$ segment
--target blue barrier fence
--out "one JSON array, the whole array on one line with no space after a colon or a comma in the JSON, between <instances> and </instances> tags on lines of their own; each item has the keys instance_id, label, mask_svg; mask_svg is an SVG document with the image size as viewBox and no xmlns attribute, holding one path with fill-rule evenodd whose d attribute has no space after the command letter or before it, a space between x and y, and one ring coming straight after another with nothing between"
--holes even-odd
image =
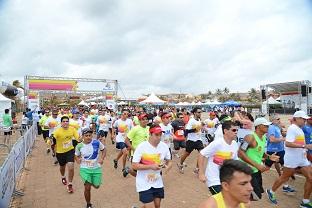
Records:
<instances>
[{"instance_id":1,"label":"blue barrier fence","mask_svg":"<svg viewBox=\"0 0 312 208\"><path fill-rule=\"evenodd\" d=\"M28 129L26 133L18 139L16 143L13 146L5 161L2 165L0 169L0 208L5 208L9 206L11 200L12 194L20 195L24 194L16 189L16 181L21 173L25 165L27 157L31 151L34 144L35 139L37 135L37 130L36 125L34 125Z\"/></svg>"}]
</instances>

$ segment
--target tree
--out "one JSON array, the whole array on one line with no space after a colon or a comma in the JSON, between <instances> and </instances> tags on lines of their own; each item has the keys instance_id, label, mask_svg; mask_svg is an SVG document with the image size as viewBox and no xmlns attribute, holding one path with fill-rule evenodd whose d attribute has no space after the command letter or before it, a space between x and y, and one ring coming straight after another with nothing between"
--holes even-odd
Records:
<instances>
[{"instance_id":1,"label":"tree","mask_svg":"<svg viewBox=\"0 0 312 208\"><path fill-rule=\"evenodd\" d=\"M225 94L229 94L230 91L229 88L225 87L223 90L224 95Z\"/></svg>"},{"instance_id":2,"label":"tree","mask_svg":"<svg viewBox=\"0 0 312 208\"><path fill-rule=\"evenodd\" d=\"M256 91L256 90L255 88L251 88L249 92L247 93L249 93L248 97L248 101L252 103L259 103L261 99L260 97L260 93Z\"/></svg>"},{"instance_id":3,"label":"tree","mask_svg":"<svg viewBox=\"0 0 312 208\"><path fill-rule=\"evenodd\" d=\"M222 94L222 90L218 88L217 90L216 88L216 93L214 93L218 96L221 96Z\"/></svg>"},{"instance_id":4,"label":"tree","mask_svg":"<svg viewBox=\"0 0 312 208\"><path fill-rule=\"evenodd\" d=\"M231 100L240 101L241 99L238 93L230 93L228 97L230 101Z\"/></svg>"}]
</instances>

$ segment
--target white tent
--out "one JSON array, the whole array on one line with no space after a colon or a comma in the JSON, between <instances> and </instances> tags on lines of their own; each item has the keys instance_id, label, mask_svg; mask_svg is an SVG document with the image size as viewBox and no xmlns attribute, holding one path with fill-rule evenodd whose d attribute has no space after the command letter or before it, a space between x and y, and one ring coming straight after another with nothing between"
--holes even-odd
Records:
<instances>
[{"instance_id":1,"label":"white tent","mask_svg":"<svg viewBox=\"0 0 312 208\"><path fill-rule=\"evenodd\" d=\"M127 105L127 103L123 101L122 101L118 103L116 104L118 105Z\"/></svg>"},{"instance_id":2,"label":"white tent","mask_svg":"<svg viewBox=\"0 0 312 208\"><path fill-rule=\"evenodd\" d=\"M77 105L82 106L88 106L88 104L83 100Z\"/></svg>"},{"instance_id":3,"label":"white tent","mask_svg":"<svg viewBox=\"0 0 312 208\"><path fill-rule=\"evenodd\" d=\"M200 105L199 106L204 104L200 101L196 103L196 105Z\"/></svg>"},{"instance_id":4,"label":"white tent","mask_svg":"<svg viewBox=\"0 0 312 208\"><path fill-rule=\"evenodd\" d=\"M153 93L151 93L151 95L144 100L139 103L142 104L151 104L158 105L162 105L167 101L164 101L160 99Z\"/></svg>"},{"instance_id":5,"label":"white tent","mask_svg":"<svg viewBox=\"0 0 312 208\"><path fill-rule=\"evenodd\" d=\"M14 103L15 101L8 98L7 98L0 93L0 118L2 121L2 116L4 113L5 109L10 109L11 112L12 102Z\"/></svg>"},{"instance_id":6,"label":"white tent","mask_svg":"<svg viewBox=\"0 0 312 208\"><path fill-rule=\"evenodd\" d=\"M281 105L281 102L279 102L272 97L268 98L268 100L263 102L263 104L269 103L267 104L271 105Z\"/></svg>"}]
</instances>

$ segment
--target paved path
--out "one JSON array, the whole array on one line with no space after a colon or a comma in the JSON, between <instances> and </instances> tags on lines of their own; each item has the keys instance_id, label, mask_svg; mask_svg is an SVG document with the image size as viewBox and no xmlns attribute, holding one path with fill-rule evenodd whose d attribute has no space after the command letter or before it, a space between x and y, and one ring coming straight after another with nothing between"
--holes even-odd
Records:
<instances>
[{"instance_id":1,"label":"paved path","mask_svg":"<svg viewBox=\"0 0 312 208\"><path fill-rule=\"evenodd\" d=\"M75 171L74 184L75 193L71 194L67 194L66 187L61 184L58 166L54 166L51 155L46 155L44 145L41 137L38 137L32 153L28 160L27 167L31 171L24 171L19 183L18 188L25 192L25 196L20 198L15 198L12 203L11 208L60 208L67 207L80 208L85 207L85 203L83 193L83 186L78 173L78 167L76 164ZM140 206L141 204L138 200L138 195L135 190L135 178L130 176L123 178L120 167L116 171L112 165L112 160L115 156L116 152L113 145L109 144L107 157L104 163L103 185L98 190L92 189L92 201L96 208L128 208L134 205ZM193 152L191 156L186 162L190 166L186 168L184 175L179 174L176 167L176 157L174 160L174 166L170 173L164 178L165 186L165 199L162 203L162 207L167 208L191 208L195 207L209 195L206 186L200 182L192 172L195 163L197 152ZM280 202L280 207L298 207L298 202L302 196L303 182L302 178L297 177L295 187L299 192L294 196L287 196L278 191L277 195ZM275 171L264 174L264 182L266 188L277 177ZM267 207L272 207L267 201L265 196L260 202L253 203L252 207L260 208ZM295 184L292 180L290 184Z\"/></svg>"}]
</instances>

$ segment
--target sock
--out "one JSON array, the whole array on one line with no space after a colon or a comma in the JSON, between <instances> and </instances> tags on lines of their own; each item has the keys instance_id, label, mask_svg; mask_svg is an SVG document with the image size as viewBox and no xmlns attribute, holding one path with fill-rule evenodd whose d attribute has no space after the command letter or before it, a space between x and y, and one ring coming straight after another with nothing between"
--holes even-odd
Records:
<instances>
[{"instance_id":1,"label":"sock","mask_svg":"<svg viewBox=\"0 0 312 208\"><path fill-rule=\"evenodd\" d=\"M271 190L273 189L269 189L269 191L273 194L274 194L276 193Z\"/></svg>"},{"instance_id":2,"label":"sock","mask_svg":"<svg viewBox=\"0 0 312 208\"><path fill-rule=\"evenodd\" d=\"M72 185L72 182L68 182L68 185Z\"/></svg>"},{"instance_id":3,"label":"sock","mask_svg":"<svg viewBox=\"0 0 312 208\"><path fill-rule=\"evenodd\" d=\"M65 175L60 176L63 178L61 179L65 179L66 178Z\"/></svg>"},{"instance_id":4,"label":"sock","mask_svg":"<svg viewBox=\"0 0 312 208\"><path fill-rule=\"evenodd\" d=\"M311 201L308 199L302 199L302 202L305 204L309 203Z\"/></svg>"}]
</instances>

